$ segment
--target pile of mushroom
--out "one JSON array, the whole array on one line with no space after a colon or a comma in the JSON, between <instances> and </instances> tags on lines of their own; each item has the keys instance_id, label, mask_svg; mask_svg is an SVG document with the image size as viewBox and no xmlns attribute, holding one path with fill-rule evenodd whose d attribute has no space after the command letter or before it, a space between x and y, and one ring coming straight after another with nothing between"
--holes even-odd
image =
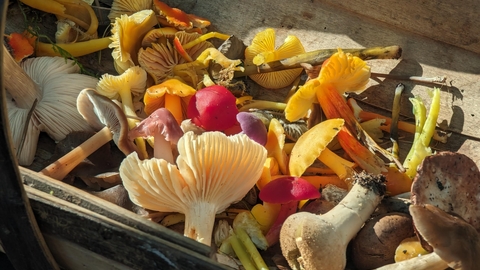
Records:
<instances>
[{"instance_id":1,"label":"pile of mushroom","mask_svg":"<svg viewBox=\"0 0 480 270\"><path fill-rule=\"evenodd\" d=\"M116 74L101 74L99 79L81 74L74 61L52 56L40 57L43 46L29 47L22 54L19 46L11 47L16 59L5 57L9 115L15 146L21 166L33 163L39 132L45 132L57 142L76 130L96 133L70 152L42 169L41 174L62 181L73 169L101 146L113 141L125 156L117 166L119 175L131 202L148 213L146 218L166 224L179 223L180 233L230 256L237 257L246 269L258 269L274 264L262 256L277 248L292 269L343 269L350 266L359 269L399 269L406 266L417 269L432 266L470 269L480 258L478 242L466 243L461 236L478 240L480 227L478 184L470 186L466 178L480 180L480 174L473 161L457 153L435 153L429 148L439 111L439 90L435 89L428 115L421 99L411 98L416 121L404 130L415 133L412 150L402 163L398 155L382 148L378 141L386 130L383 119L366 124L356 105L345 100L344 93L365 91L371 74L367 58L398 58L401 49L395 46L368 50L329 50L321 62L318 56L326 51L306 52L298 38L290 34L281 46L275 47L275 31L267 28L257 34L248 45L224 33L208 32L209 21L156 0L134 2L115 0L108 18L113 23L108 41L97 38L97 19L83 3L80 17L93 16L87 21L76 18L69 3L63 11L31 1L21 1L72 22L61 27L57 42L73 42L59 46L74 56L83 54L80 42L98 42L88 48L94 51L109 46ZM245 93L247 75L262 92L288 88L298 89L288 94L282 102L258 99ZM12 44L29 44L27 36L11 34ZM226 40L217 49L209 39ZM299 76L306 71L308 80L300 86ZM80 30L72 41L72 23ZM315 118L322 110L327 119ZM252 193L256 195L248 203L245 197ZM409 193L406 199L394 195ZM394 125L390 118L387 125Z\"/></svg>"}]
</instances>

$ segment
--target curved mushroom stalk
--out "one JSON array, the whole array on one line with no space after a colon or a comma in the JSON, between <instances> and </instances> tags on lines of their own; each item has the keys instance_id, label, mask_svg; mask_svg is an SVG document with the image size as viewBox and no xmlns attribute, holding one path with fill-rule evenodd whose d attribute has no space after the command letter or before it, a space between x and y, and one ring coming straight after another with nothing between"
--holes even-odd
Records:
<instances>
[{"instance_id":1,"label":"curved mushroom stalk","mask_svg":"<svg viewBox=\"0 0 480 270\"><path fill-rule=\"evenodd\" d=\"M77 107L80 113L85 119L94 129L99 130L96 134L42 170L40 173L51 177L58 180L61 180L80 163L103 145L113 139L121 151L126 155L136 150L135 145L128 140L128 125L126 117L120 107L116 105L113 101L91 89L84 89L79 94L77 100Z\"/></svg>"},{"instance_id":2,"label":"curved mushroom stalk","mask_svg":"<svg viewBox=\"0 0 480 270\"><path fill-rule=\"evenodd\" d=\"M365 222L370 216L381 200L385 192L385 179L383 175L378 175L374 176L363 172L354 176L355 180L353 187L340 203L324 215L317 215L305 212L300 212L290 216L285 222L282 227L280 237L280 243L283 255L293 269L327 269L332 270L339 269L344 269L346 265L346 248L351 239L355 236Z\"/></svg>"}]
</instances>

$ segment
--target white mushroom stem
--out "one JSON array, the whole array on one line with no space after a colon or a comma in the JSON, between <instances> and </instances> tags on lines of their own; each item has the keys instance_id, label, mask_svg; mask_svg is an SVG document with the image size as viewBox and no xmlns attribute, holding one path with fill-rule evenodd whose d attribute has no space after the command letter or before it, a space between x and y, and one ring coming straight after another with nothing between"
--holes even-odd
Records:
<instances>
[{"instance_id":1,"label":"white mushroom stem","mask_svg":"<svg viewBox=\"0 0 480 270\"><path fill-rule=\"evenodd\" d=\"M185 209L185 226L184 235L206 245L211 246L211 239L215 221L215 216L218 210L218 204L202 201L193 204L187 209Z\"/></svg>"},{"instance_id":2,"label":"white mushroom stem","mask_svg":"<svg viewBox=\"0 0 480 270\"><path fill-rule=\"evenodd\" d=\"M55 179L60 180L64 179L68 173L72 170L85 159L99 148L113 139L113 135L109 127L105 127L99 131L91 137L81 144L42 170L41 169L40 173Z\"/></svg>"},{"instance_id":3,"label":"white mushroom stem","mask_svg":"<svg viewBox=\"0 0 480 270\"><path fill-rule=\"evenodd\" d=\"M449 266L446 261L442 260L434 251L432 253L421 256L415 257L407 260L392 264L389 264L376 269L377 270L401 270L405 269L428 270L443 270L449 268Z\"/></svg>"},{"instance_id":4,"label":"white mushroom stem","mask_svg":"<svg viewBox=\"0 0 480 270\"><path fill-rule=\"evenodd\" d=\"M171 164L175 164L175 163L172 152L172 147L170 142L165 139L164 135L160 134L159 134L155 136L154 137L154 157L158 159L163 159L170 163Z\"/></svg>"},{"instance_id":5,"label":"white mushroom stem","mask_svg":"<svg viewBox=\"0 0 480 270\"><path fill-rule=\"evenodd\" d=\"M23 69L21 66L17 64L8 51L4 45L3 49L4 61L3 60L4 70L4 78L5 88L14 100L17 106L24 109L30 109L35 101L36 100L41 100L41 93L39 90L39 85L33 81Z\"/></svg>"},{"instance_id":6,"label":"white mushroom stem","mask_svg":"<svg viewBox=\"0 0 480 270\"><path fill-rule=\"evenodd\" d=\"M357 233L383 198L384 188L383 184L372 181L362 184L357 181L352 188L340 203L324 215L317 215L305 212L300 212L290 216L283 224L280 237L280 241L283 254L293 269L327 269L332 270L339 269L344 269L346 265L346 249L349 242ZM372 176L362 176L363 178Z\"/></svg>"}]
</instances>

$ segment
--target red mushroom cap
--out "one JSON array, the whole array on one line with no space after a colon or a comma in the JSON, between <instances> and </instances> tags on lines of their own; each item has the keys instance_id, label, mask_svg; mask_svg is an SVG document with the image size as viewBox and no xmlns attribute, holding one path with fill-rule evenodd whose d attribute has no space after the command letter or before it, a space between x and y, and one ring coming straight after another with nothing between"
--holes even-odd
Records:
<instances>
[{"instance_id":1,"label":"red mushroom cap","mask_svg":"<svg viewBox=\"0 0 480 270\"><path fill-rule=\"evenodd\" d=\"M273 180L265 185L261 190L259 194L259 198L263 201L269 203L285 204L293 201L297 201L309 199L315 199L321 196L320 192L309 182L299 177L287 176Z\"/></svg>"},{"instance_id":2,"label":"red mushroom cap","mask_svg":"<svg viewBox=\"0 0 480 270\"><path fill-rule=\"evenodd\" d=\"M236 106L236 98L229 90L222 86L215 85L213 86L207 87L197 91L193 97L191 98L188 106L187 115L194 124L208 131L223 131L231 127L237 123L236 116L238 114L238 110Z\"/></svg>"}]
</instances>

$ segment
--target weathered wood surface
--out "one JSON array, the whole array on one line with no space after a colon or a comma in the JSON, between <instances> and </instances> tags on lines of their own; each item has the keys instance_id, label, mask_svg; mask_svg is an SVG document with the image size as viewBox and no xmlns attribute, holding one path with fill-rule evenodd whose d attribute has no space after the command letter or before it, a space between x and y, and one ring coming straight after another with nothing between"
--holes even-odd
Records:
<instances>
[{"instance_id":1,"label":"weathered wood surface","mask_svg":"<svg viewBox=\"0 0 480 270\"><path fill-rule=\"evenodd\" d=\"M37 218L39 226L43 233L56 236L97 254L134 269L228 269L213 260L174 243L113 220L89 210L28 186L24 187L30 199L32 208ZM65 250L64 252L68 253L73 251ZM88 260L83 263L88 264Z\"/></svg>"}]
</instances>

